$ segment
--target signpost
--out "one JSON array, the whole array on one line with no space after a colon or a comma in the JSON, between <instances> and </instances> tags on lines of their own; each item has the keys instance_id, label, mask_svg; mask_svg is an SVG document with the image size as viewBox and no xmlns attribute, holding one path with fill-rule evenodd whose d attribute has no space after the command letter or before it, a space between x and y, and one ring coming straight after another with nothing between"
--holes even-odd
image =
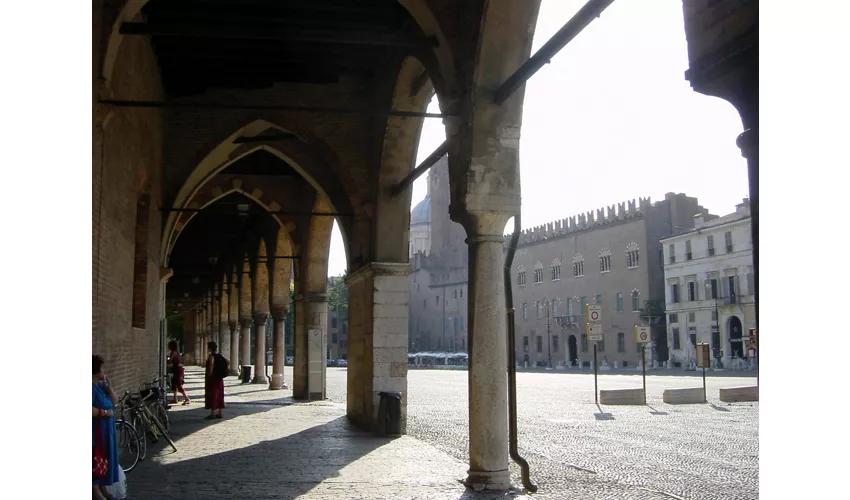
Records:
<instances>
[{"instance_id":1,"label":"signpost","mask_svg":"<svg viewBox=\"0 0 850 500\"><path fill-rule=\"evenodd\" d=\"M634 328L635 342L642 346L641 352L642 356L642 375L643 381L644 403L646 405L646 361L645 357L646 345L651 340L650 327L646 325L635 325Z\"/></svg>"},{"instance_id":2,"label":"signpost","mask_svg":"<svg viewBox=\"0 0 850 500\"><path fill-rule=\"evenodd\" d=\"M703 372L703 384L704 402L707 402L706 392L706 388L705 369L710 366L710 349L708 343L698 343L696 347L697 347L697 365L702 368Z\"/></svg>"},{"instance_id":3,"label":"signpost","mask_svg":"<svg viewBox=\"0 0 850 500\"><path fill-rule=\"evenodd\" d=\"M587 329L586 334L589 340L593 342L594 389L594 395L595 401L598 405L598 385L597 380L598 370L597 347L597 342L602 340L601 312L602 308L600 304L586 304Z\"/></svg>"}]
</instances>

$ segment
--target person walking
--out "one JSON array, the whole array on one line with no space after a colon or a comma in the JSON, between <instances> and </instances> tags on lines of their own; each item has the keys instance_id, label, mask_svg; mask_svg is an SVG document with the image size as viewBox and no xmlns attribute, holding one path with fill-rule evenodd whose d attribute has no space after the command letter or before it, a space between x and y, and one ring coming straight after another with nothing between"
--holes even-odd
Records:
<instances>
[{"instance_id":1,"label":"person walking","mask_svg":"<svg viewBox=\"0 0 850 500\"><path fill-rule=\"evenodd\" d=\"M100 355L93 355L93 367L92 386L93 396L92 405L93 439L93 456L94 460L93 473L93 498L101 500L111 498L105 488L119 481L119 468L118 449L115 429L114 408L118 401L118 397L113 390L105 373L105 361ZM106 463L104 469L103 464L104 459Z\"/></svg>"},{"instance_id":2,"label":"person walking","mask_svg":"<svg viewBox=\"0 0 850 500\"><path fill-rule=\"evenodd\" d=\"M181 357L179 353L177 341L173 340L169 342L170 355L169 353L169 359L172 369L171 371L172 375L171 385L173 393L173 399L172 404L177 404L178 402L177 397L178 391L183 395L184 399L183 405L189 405L191 402L184 388L184 378L185 372Z\"/></svg>"},{"instance_id":3,"label":"person walking","mask_svg":"<svg viewBox=\"0 0 850 500\"><path fill-rule=\"evenodd\" d=\"M217 418L222 418L222 411L225 407L224 396L224 379L227 375L228 371L228 360L218 352L217 345L215 341L209 341L208 346L209 354L206 362L205 389L205 408L210 410L210 414L204 420L211 420Z\"/></svg>"}]
</instances>

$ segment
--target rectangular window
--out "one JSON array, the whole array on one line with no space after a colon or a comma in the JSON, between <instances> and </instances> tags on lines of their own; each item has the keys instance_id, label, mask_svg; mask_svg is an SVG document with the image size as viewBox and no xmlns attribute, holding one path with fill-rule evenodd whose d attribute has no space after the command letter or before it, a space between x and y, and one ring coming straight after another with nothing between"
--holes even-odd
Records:
<instances>
[{"instance_id":1,"label":"rectangular window","mask_svg":"<svg viewBox=\"0 0 850 500\"><path fill-rule=\"evenodd\" d=\"M527 320L527 303L523 302L521 307L522 311L522 318L523 320Z\"/></svg>"},{"instance_id":2,"label":"rectangular window","mask_svg":"<svg viewBox=\"0 0 850 500\"><path fill-rule=\"evenodd\" d=\"M582 335L581 338L581 346L582 352L587 353L588 351L588 340L586 335Z\"/></svg>"},{"instance_id":3,"label":"rectangular window","mask_svg":"<svg viewBox=\"0 0 850 500\"><path fill-rule=\"evenodd\" d=\"M696 321L696 316L695 312L689 312L688 315L688 321L691 323L695 323Z\"/></svg>"},{"instance_id":4,"label":"rectangular window","mask_svg":"<svg viewBox=\"0 0 850 500\"><path fill-rule=\"evenodd\" d=\"M669 314L669 316L668 320L670 324L678 323L678 315L674 313L675 314Z\"/></svg>"},{"instance_id":5,"label":"rectangular window","mask_svg":"<svg viewBox=\"0 0 850 500\"><path fill-rule=\"evenodd\" d=\"M148 292L147 283L149 235L150 231L149 225L150 217L150 195L145 194L138 199L136 210L134 252L134 266L132 296L132 306L131 327L145 329L147 311L146 304Z\"/></svg>"},{"instance_id":6,"label":"rectangular window","mask_svg":"<svg viewBox=\"0 0 850 500\"><path fill-rule=\"evenodd\" d=\"M696 282L690 280L687 284L688 296L688 300L691 301L695 301L697 300L696 293Z\"/></svg>"},{"instance_id":7,"label":"rectangular window","mask_svg":"<svg viewBox=\"0 0 850 500\"><path fill-rule=\"evenodd\" d=\"M736 276L727 276L728 284L728 290L729 294L728 295L730 303L737 303L737 293L736 280Z\"/></svg>"},{"instance_id":8,"label":"rectangular window","mask_svg":"<svg viewBox=\"0 0 850 500\"><path fill-rule=\"evenodd\" d=\"M696 347L697 343L696 333L690 333L689 331L689 335L690 341L693 347Z\"/></svg>"},{"instance_id":9,"label":"rectangular window","mask_svg":"<svg viewBox=\"0 0 850 500\"><path fill-rule=\"evenodd\" d=\"M669 251L669 263L672 264L676 262L675 253L675 245L671 243L668 247Z\"/></svg>"},{"instance_id":10,"label":"rectangular window","mask_svg":"<svg viewBox=\"0 0 850 500\"><path fill-rule=\"evenodd\" d=\"M604 352L605 350L605 346L604 337L603 340L597 341L598 348L598 352Z\"/></svg>"},{"instance_id":11,"label":"rectangular window","mask_svg":"<svg viewBox=\"0 0 850 500\"><path fill-rule=\"evenodd\" d=\"M673 327L672 332L673 350L679 350L681 349L680 338L680 332L678 328L674 328Z\"/></svg>"},{"instance_id":12,"label":"rectangular window","mask_svg":"<svg viewBox=\"0 0 850 500\"><path fill-rule=\"evenodd\" d=\"M423 302L423 309L427 309L427 299L424 299Z\"/></svg>"},{"instance_id":13,"label":"rectangular window","mask_svg":"<svg viewBox=\"0 0 850 500\"><path fill-rule=\"evenodd\" d=\"M714 239L713 235L709 235L707 238L707 242L708 256L714 256L715 254L715 250Z\"/></svg>"},{"instance_id":14,"label":"rectangular window","mask_svg":"<svg viewBox=\"0 0 850 500\"><path fill-rule=\"evenodd\" d=\"M331 326L333 328L337 328L338 326L338 318L334 317L331 322L332 323Z\"/></svg>"},{"instance_id":15,"label":"rectangular window","mask_svg":"<svg viewBox=\"0 0 850 500\"><path fill-rule=\"evenodd\" d=\"M558 266L552 266L552 280L555 281L560 280L560 275L561 269L560 265L556 265Z\"/></svg>"},{"instance_id":16,"label":"rectangular window","mask_svg":"<svg viewBox=\"0 0 850 500\"><path fill-rule=\"evenodd\" d=\"M638 291L633 291L632 294L632 311L635 312L639 312L640 310L640 296Z\"/></svg>"},{"instance_id":17,"label":"rectangular window","mask_svg":"<svg viewBox=\"0 0 850 500\"><path fill-rule=\"evenodd\" d=\"M463 299L463 289L460 289L459 294L461 299L462 297Z\"/></svg>"},{"instance_id":18,"label":"rectangular window","mask_svg":"<svg viewBox=\"0 0 850 500\"><path fill-rule=\"evenodd\" d=\"M618 335L618 352L623 353L625 352L625 335L623 332L619 332Z\"/></svg>"},{"instance_id":19,"label":"rectangular window","mask_svg":"<svg viewBox=\"0 0 850 500\"><path fill-rule=\"evenodd\" d=\"M542 353L543 348L542 350L543 337L541 336L537 336L536 339L536 349L537 353Z\"/></svg>"},{"instance_id":20,"label":"rectangular window","mask_svg":"<svg viewBox=\"0 0 850 500\"><path fill-rule=\"evenodd\" d=\"M552 312L553 310L552 316L557 317L559 316L559 305L560 299L553 299L552 304Z\"/></svg>"},{"instance_id":21,"label":"rectangular window","mask_svg":"<svg viewBox=\"0 0 850 500\"><path fill-rule=\"evenodd\" d=\"M559 344L558 340L559 340L557 335L553 335L552 337L553 347L552 345L553 352L557 353L559 348Z\"/></svg>"},{"instance_id":22,"label":"rectangular window","mask_svg":"<svg viewBox=\"0 0 850 500\"><path fill-rule=\"evenodd\" d=\"M333 333L332 336L332 342L333 344L337 344L338 342L338 338L336 333Z\"/></svg>"},{"instance_id":23,"label":"rectangular window","mask_svg":"<svg viewBox=\"0 0 850 500\"><path fill-rule=\"evenodd\" d=\"M685 257L686 261L688 261L692 260L692 255L691 242L692 241L688 240L685 243Z\"/></svg>"},{"instance_id":24,"label":"rectangular window","mask_svg":"<svg viewBox=\"0 0 850 500\"><path fill-rule=\"evenodd\" d=\"M679 301L679 288L678 284L672 284L670 286L672 303L678 303Z\"/></svg>"},{"instance_id":25,"label":"rectangular window","mask_svg":"<svg viewBox=\"0 0 850 500\"><path fill-rule=\"evenodd\" d=\"M580 308L581 306L580 313L581 315L585 315L587 310L586 305L587 307L587 297L583 295L580 299Z\"/></svg>"},{"instance_id":26,"label":"rectangular window","mask_svg":"<svg viewBox=\"0 0 850 500\"><path fill-rule=\"evenodd\" d=\"M523 339L523 351L524 353L528 353L529 351L529 340L528 336L524 336Z\"/></svg>"},{"instance_id":27,"label":"rectangular window","mask_svg":"<svg viewBox=\"0 0 850 500\"><path fill-rule=\"evenodd\" d=\"M710 298L713 299L717 299L718 297L718 284L717 279L711 279L710 282Z\"/></svg>"},{"instance_id":28,"label":"rectangular window","mask_svg":"<svg viewBox=\"0 0 850 500\"><path fill-rule=\"evenodd\" d=\"M731 231L727 231L726 233L725 231L725 238L726 252L728 253L733 253L732 233Z\"/></svg>"},{"instance_id":29,"label":"rectangular window","mask_svg":"<svg viewBox=\"0 0 850 500\"><path fill-rule=\"evenodd\" d=\"M624 297L622 292L618 292L616 295L616 310L619 312L623 312L624 308Z\"/></svg>"},{"instance_id":30,"label":"rectangular window","mask_svg":"<svg viewBox=\"0 0 850 500\"><path fill-rule=\"evenodd\" d=\"M543 317L542 313L543 309L540 302L538 301L535 303L536 307L536 315L537 319L541 319Z\"/></svg>"},{"instance_id":31,"label":"rectangular window","mask_svg":"<svg viewBox=\"0 0 850 500\"><path fill-rule=\"evenodd\" d=\"M572 298L567 298L567 316L572 318L573 314L573 309Z\"/></svg>"},{"instance_id":32,"label":"rectangular window","mask_svg":"<svg viewBox=\"0 0 850 500\"><path fill-rule=\"evenodd\" d=\"M598 305L602 305L603 301L602 295L600 294L598 294L595 299L595 303Z\"/></svg>"},{"instance_id":33,"label":"rectangular window","mask_svg":"<svg viewBox=\"0 0 850 500\"><path fill-rule=\"evenodd\" d=\"M747 295L752 296L754 295L755 286L755 282L754 273L752 267L747 274Z\"/></svg>"},{"instance_id":34,"label":"rectangular window","mask_svg":"<svg viewBox=\"0 0 850 500\"><path fill-rule=\"evenodd\" d=\"M715 310L713 311L711 311L711 320L715 322L717 321L717 311Z\"/></svg>"}]
</instances>

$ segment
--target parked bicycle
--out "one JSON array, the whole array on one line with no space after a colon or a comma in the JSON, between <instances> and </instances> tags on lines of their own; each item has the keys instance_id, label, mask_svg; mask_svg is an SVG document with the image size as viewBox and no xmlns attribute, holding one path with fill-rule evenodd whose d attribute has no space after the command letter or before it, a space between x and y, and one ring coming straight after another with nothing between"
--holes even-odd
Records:
<instances>
[{"instance_id":1,"label":"parked bicycle","mask_svg":"<svg viewBox=\"0 0 850 500\"><path fill-rule=\"evenodd\" d=\"M129 473L137 464L140 458L140 449L138 436L135 430L131 424L122 419L116 419L116 430L115 434L118 448L118 456L119 464L125 473Z\"/></svg>"},{"instance_id":2,"label":"parked bicycle","mask_svg":"<svg viewBox=\"0 0 850 500\"><path fill-rule=\"evenodd\" d=\"M140 455L143 460L146 456L146 437L153 443L158 442L160 436L166 439L173 450L177 451L176 446L168 434L167 430L158 415L162 409L154 399L155 391L148 391L143 395L133 395L127 390L119 402L124 419L129 421L135 431Z\"/></svg>"}]
</instances>

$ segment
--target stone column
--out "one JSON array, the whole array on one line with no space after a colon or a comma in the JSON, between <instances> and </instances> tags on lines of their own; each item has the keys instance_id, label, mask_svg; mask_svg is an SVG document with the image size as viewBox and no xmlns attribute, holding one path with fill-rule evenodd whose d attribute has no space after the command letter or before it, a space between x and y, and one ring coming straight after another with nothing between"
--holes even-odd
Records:
<instances>
[{"instance_id":1,"label":"stone column","mask_svg":"<svg viewBox=\"0 0 850 500\"><path fill-rule=\"evenodd\" d=\"M231 347L230 334L230 330L229 326L225 320L220 320L218 326L218 332L220 340L219 347L219 352L225 357L229 359L231 357L230 353Z\"/></svg>"},{"instance_id":2,"label":"stone column","mask_svg":"<svg viewBox=\"0 0 850 500\"><path fill-rule=\"evenodd\" d=\"M475 489L507 490L510 486L508 433L507 374L507 343L503 276L504 256L503 252L504 240L502 233L509 216L499 212L478 212L471 215L471 223L467 224L469 260L469 368L468 372L469 402L469 442L470 466L466 483Z\"/></svg>"},{"instance_id":3,"label":"stone column","mask_svg":"<svg viewBox=\"0 0 850 500\"><path fill-rule=\"evenodd\" d=\"M401 392L401 432L406 434L407 396L409 290L408 277L410 270L409 264L373 262L349 274L348 280L349 304L347 414L361 428L372 430L376 426L381 392Z\"/></svg>"},{"instance_id":4,"label":"stone column","mask_svg":"<svg viewBox=\"0 0 850 500\"><path fill-rule=\"evenodd\" d=\"M327 295L323 293L309 293L296 295L296 315L295 364L293 383L293 397L300 399L320 400L326 397L326 382L327 318L328 308Z\"/></svg>"},{"instance_id":5,"label":"stone column","mask_svg":"<svg viewBox=\"0 0 850 500\"><path fill-rule=\"evenodd\" d=\"M266 360L266 325L269 315L268 313L256 313L254 317L255 325L255 361L254 366L255 372L252 383L257 384L268 384L269 381L265 374Z\"/></svg>"},{"instance_id":6,"label":"stone column","mask_svg":"<svg viewBox=\"0 0 850 500\"><path fill-rule=\"evenodd\" d=\"M758 334L759 302L758 280L759 274L759 178L758 172L759 164L758 115L756 106L755 116L744 120L745 124L750 126L738 136L736 143L741 150L743 157L747 159L748 168L750 211L751 219L751 231L753 262L755 325ZM752 360L756 367L757 385L759 381L758 366L758 346L757 344L756 359ZM743 324L741 328L747 328Z\"/></svg>"},{"instance_id":7,"label":"stone column","mask_svg":"<svg viewBox=\"0 0 850 500\"><path fill-rule=\"evenodd\" d=\"M272 377L270 385L270 389L289 389L285 382L284 371L285 362L284 364L285 351L284 342L285 320L288 311L280 311L274 314L273 349L273 358Z\"/></svg>"},{"instance_id":8,"label":"stone column","mask_svg":"<svg viewBox=\"0 0 850 500\"><path fill-rule=\"evenodd\" d=\"M238 376L239 372L239 331L237 323L235 320L231 320L228 325L230 332L230 375Z\"/></svg>"},{"instance_id":9,"label":"stone column","mask_svg":"<svg viewBox=\"0 0 850 500\"><path fill-rule=\"evenodd\" d=\"M240 364L243 366L250 365L250 351L251 329L251 323L252 321L250 317L240 317L240 324L241 329L240 336L241 344L239 351L241 358Z\"/></svg>"}]
</instances>

